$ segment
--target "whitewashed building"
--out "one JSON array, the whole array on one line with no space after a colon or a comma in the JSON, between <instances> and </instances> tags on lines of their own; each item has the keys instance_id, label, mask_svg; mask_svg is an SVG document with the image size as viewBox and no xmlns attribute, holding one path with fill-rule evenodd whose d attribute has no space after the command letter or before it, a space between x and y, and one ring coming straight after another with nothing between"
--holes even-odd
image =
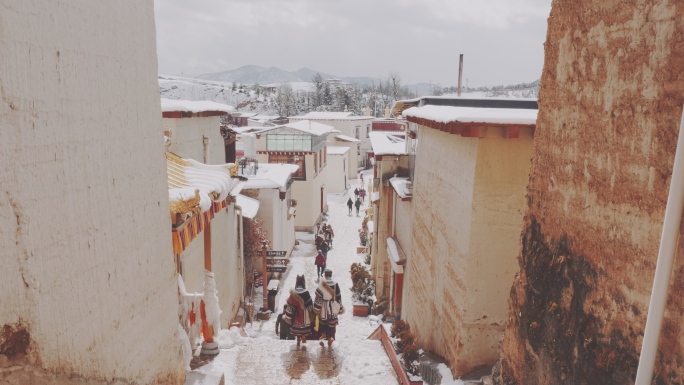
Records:
<instances>
[{"instance_id":1,"label":"whitewashed building","mask_svg":"<svg viewBox=\"0 0 684 385\"><path fill-rule=\"evenodd\" d=\"M348 174L350 178L358 173L359 169L363 169L370 166L367 154L371 147L370 143L369 134L372 130L372 123L374 118L370 116L353 116L351 112L311 112L305 115L290 117L290 122L295 122L305 120L313 121L328 125L339 131L338 135L331 135L334 137L342 136L345 144L335 143L336 146L342 145L349 147L351 151L356 151L356 160L355 167L351 167L353 173ZM355 138L358 142L345 140L347 138Z\"/></svg>"},{"instance_id":2,"label":"whitewashed building","mask_svg":"<svg viewBox=\"0 0 684 385\"><path fill-rule=\"evenodd\" d=\"M256 207L258 211L257 217L263 221L264 228L267 232L271 250L285 251L288 258L295 244L295 220L298 203L292 196L292 186L293 182L292 175L297 172L299 166L290 164L258 164L258 169L254 172L244 172L240 171L240 175L248 178L243 188L245 193L254 191L252 197L256 202ZM249 206L254 207L254 203Z\"/></svg>"},{"instance_id":3,"label":"whitewashed building","mask_svg":"<svg viewBox=\"0 0 684 385\"><path fill-rule=\"evenodd\" d=\"M508 318L508 300L511 286L518 267L517 260L523 213L526 206L525 194L529 175L537 110L536 99L492 99L434 98L428 97L409 103L397 103L396 109L408 108L402 112L409 123L406 141L408 171L378 175L381 186L391 186L393 202L382 203L386 195L380 195L380 209L379 229L385 221L389 230L384 237L390 250L386 257L391 268L398 261L403 261L404 279L400 302L395 300L393 306L410 325L422 348L434 351L447 360L454 375L459 376L483 365L493 365L498 359L498 345ZM405 223L399 218L411 218L410 241ZM382 282L389 292L391 286L385 277ZM383 167L388 157L384 157L378 162ZM385 274L385 262L378 274ZM392 242L397 246L396 256L392 248Z\"/></svg>"},{"instance_id":4,"label":"whitewashed building","mask_svg":"<svg viewBox=\"0 0 684 385\"><path fill-rule=\"evenodd\" d=\"M0 273L0 381L5 384L60 385L94 385L119 383L183 385L185 374L178 341L178 289L173 258L161 122L153 2L136 0L60 2L30 0L14 1L0 0L0 87L2 95L0 105L0 241L2 267Z\"/></svg>"},{"instance_id":5,"label":"whitewashed building","mask_svg":"<svg viewBox=\"0 0 684 385\"><path fill-rule=\"evenodd\" d=\"M349 187L349 173L350 163L349 156L351 151L349 147L337 146L329 146L327 147L328 159L328 166L330 169L328 173L328 182L327 184L329 192L337 193L344 192Z\"/></svg>"},{"instance_id":6,"label":"whitewashed building","mask_svg":"<svg viewBox=\"0 0 684 385\"><path fill-rule=\"evenodd\" d=\"M299 231L313 231L314 226L321 218L321 214L327 211L327 194L326 185L328 178L327 155L327 137L334 128L330 126L310 121L300 121L274 127L255 134L257 159L259 163L273 163L294 164L299 166L296 172L292 174L292 198L298 202L295 220L295 229Z\"/></svg>"},{"instance_id":7,"label":"whitewashed building","mask_svg":"<svg viewBox=\"0 0 684 385\"><path fill-rule=\"evenodd\" d=\"M196 223L184 220L179 222L180 218L172 218L174 225L173 233L178 272L182 275L186 290L190 292L203 292L205 281L205 269L208 265L215 276L221 313L221 324L226 326L235 318L242 301L242 282L244 278L240 233L243 229L239 221L240 210L235 206L235 201L244 183L234 183L230 186L222 186L227 190L227 195L221 195L222 199L215 201L211 210L204 209L196 215ZM162 121L167 150L178 157L167 156L169 167L169 188L180 187L188 183L175 180L171 170L174 161L186 170L196 173L207 172L218 172L230 176L228 168L231 164L225 164L226 150L220 127L220 117L226 115L233 110L231 106L205 101L190 101L161 99ZM199 236L207 239L203 241L190 241ZM226 178L220 175L212 178ZM188 169L191 166L199 170Z\"/></svg>"}]
</instances>

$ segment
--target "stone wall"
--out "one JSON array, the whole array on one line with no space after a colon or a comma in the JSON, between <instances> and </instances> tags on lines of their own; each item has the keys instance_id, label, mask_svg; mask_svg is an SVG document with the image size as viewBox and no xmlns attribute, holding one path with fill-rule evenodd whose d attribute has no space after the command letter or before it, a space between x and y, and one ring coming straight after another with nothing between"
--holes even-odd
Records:
<instances>
[{"instance_id":1,"label":"stone wall","mask_svg":"<svg viewBox=\"0 0 684 385\"><path fill-rule=\"evenodd\" d=\"M164 149L161 138L153 1L125 0L115 2L69 1L0 0L0 187L0 260L3 266L0 278L0 363L7 357L14 367L0 369L0 382L41 384L66 383L115 383L180 384L185 378L177 335L177 294L168 209Z\"/></svg>"},{"instance_id":2,"label":"stone wall","mask_svg":"<svg viewBox=\"0 0 684 385\"><path fill-rule=\"evenodd\" d=\"M553 1L545 50L545 61L541 83L535 149L528 192L528 207L522 235L520 271L511 291L509 320L502 348L502 383L513 384L630 384L634 382L652 284L684 96L684 3L669 1L565 1ZM656 363L655 384L679 384L684 381L682 327L684 320L683 250L680 244Z\"/></svg>"}]
</instances>

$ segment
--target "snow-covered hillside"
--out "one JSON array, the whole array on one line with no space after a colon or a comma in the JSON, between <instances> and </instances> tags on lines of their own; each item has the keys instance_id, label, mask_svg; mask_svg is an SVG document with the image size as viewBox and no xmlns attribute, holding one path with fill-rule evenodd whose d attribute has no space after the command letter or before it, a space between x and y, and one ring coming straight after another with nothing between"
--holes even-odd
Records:
<instances>
[{"instance_id":1,"label":"snow-covered hillside","mask_svg":"<svg viewBox=\"0 0 684 385\"><path fill-rule=\"evenodd\" d=\"M242 87L236 86L234 91L232 84L212 81L163 75L159 75L158 80L159 81L160 93L163 98L173 99L177 100L210 101L227 104L235 107L241 111L246 111L273 114L273 109L269 107L268 98L263 94L257 95L255 91L246 87Z\"/></svg>"}]
</instances>

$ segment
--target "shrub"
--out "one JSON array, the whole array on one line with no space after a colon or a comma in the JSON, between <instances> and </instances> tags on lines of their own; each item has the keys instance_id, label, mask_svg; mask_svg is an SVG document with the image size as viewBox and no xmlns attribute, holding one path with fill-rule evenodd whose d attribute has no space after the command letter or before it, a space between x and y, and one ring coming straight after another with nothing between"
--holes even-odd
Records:
<instances>
[{"instance_id":1,"label":"shrub","mask_svg":"<svg viewBox=\"0 0 684 385\"><path fill-rule=\"evenodd\" d=\"M419 365L414 362L418 361L420 353L419 352L420 349L416 343L414 343L404 347L401 352L402 352L402 363L406 371L414 375L418 375L419 371Z\"/></svg>"},{"instance_id":2,"label":"shrub","mask_svg":"<svg viewBox=\"0 0 684 385\"><path fill-rule=\"evenodd\" d=\"M396 336L401 333L403 331L408 330L410 329L409 324L404 321L400 320L397 320L392 326L390 331L391 333L391 337L399 338Z\"/></svg>"},{"instance_id":3,"label":"shrub","mask_svg":"<svg viewBox=\"0 0 684 385\"><path fill-rule=\"evenodd\" d=\"M375 282L370 273L364 265L359 263L353 263L350 270L352 282L352 299L355 301L363 302L372 307L375 297Z\"/></svg>"},{"instance_id":4,"label":"shrub","mask_svg":"<svg viewBox=\"0 0 684 385\"><path fill-rule=\"evenodd\" d=\"M407 372L418 376L419 369L419 365L414 363L419 359L420 349L417 343L417 338L410 330L410 324L400 320L395 322L391 328L391 336L398 339L395 344L395 347L398 352L402 354L401 361L404 368Z\"/></svg>"}]
</instances>

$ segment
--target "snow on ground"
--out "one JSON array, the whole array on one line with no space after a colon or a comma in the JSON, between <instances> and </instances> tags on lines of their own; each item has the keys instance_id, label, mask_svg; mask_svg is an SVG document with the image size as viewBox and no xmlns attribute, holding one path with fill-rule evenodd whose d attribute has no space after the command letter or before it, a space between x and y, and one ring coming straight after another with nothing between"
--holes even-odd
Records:
<instances>
[{"instance_id":1,"label":"snow on ground","mask_svg":"<svg viewBox=\"0 0 684 385\"><path fill-rule=\"evenodd\" d=\"M348 215L346 200L356 187L360 186L359 180L351 180L351 188L348 192L328 195L330 222L336 235L333 241L333 247L328 254L328 268L333 271L333 279L340 284L345 312L340 317L340 323L337 328L337 337L332 349L318 346L317 341L307 341L306 350L296 348L294 341L281 341L275 333L276 313L266 322L257 321L244 327L248 337L241 336L236 328L221 331L219 337L221 352L212 362L197 370L202 371L224 371L227 384L287 384L291 383L310 384L397 384L396 375L380 342L366 339L378 325L371 325L367 317L352 317L352 311L350 265L355 262L363 262L363 255L357 255L358 231L361 227L362 216ZM305 274L308 290L313 294L318 284L314 259L316 253L313 234L296 232L299 242L292 254L288 271L280 277L281 288L276 301L276 312L281 312L297 275ZM361 212L368 207L370 199L366 198ZM366 173L363 178L368 181L372 174ZM261 304L260 298L256 298L254 303Z\"/></svg>"}]
</instances>

